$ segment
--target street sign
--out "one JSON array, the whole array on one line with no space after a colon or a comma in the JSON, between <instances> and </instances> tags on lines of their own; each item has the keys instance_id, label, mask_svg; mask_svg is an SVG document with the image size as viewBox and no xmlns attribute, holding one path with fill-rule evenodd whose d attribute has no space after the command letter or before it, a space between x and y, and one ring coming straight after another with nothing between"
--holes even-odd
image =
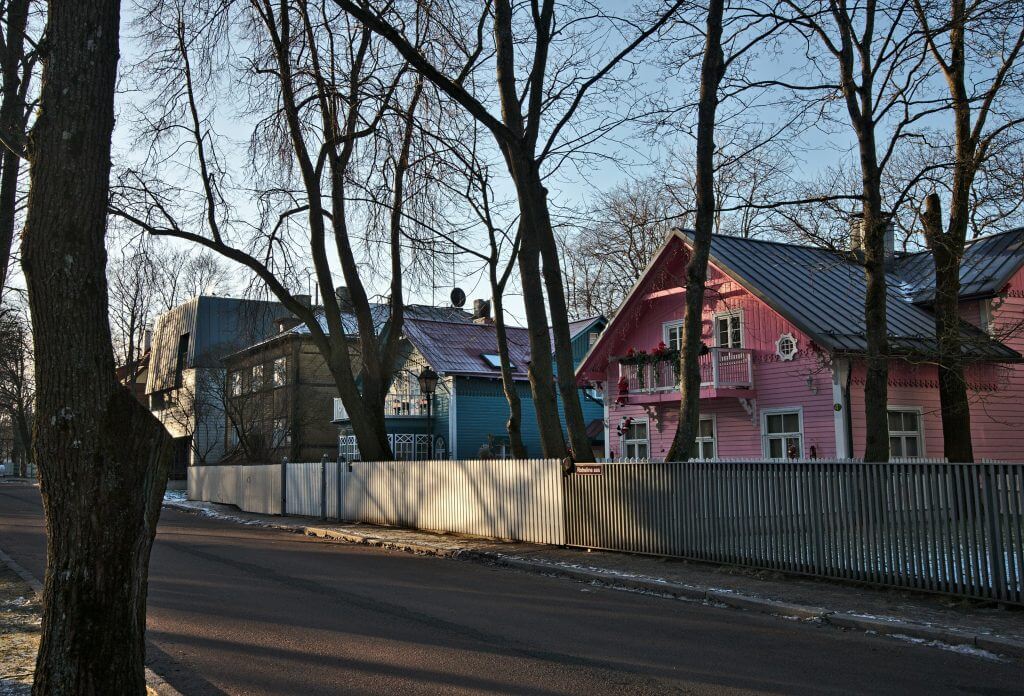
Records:
<instances>
[{"instance_id":1,"label":"street sign","mask_svg":"<svg viewBox=\"0 0 1024 696\"><path fill-rule=\"evenodd\" d=\"M576 464L575 469L575 473L581 475L603 475L603 467L598 464Z\"/></svg>"}]
</instances>

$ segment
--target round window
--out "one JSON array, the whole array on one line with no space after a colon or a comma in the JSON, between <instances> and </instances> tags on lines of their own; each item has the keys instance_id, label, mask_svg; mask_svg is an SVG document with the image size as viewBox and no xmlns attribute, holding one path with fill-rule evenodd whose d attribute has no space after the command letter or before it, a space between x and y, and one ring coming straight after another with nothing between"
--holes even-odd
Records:
<instances>
[{"instance_id":1,"label":"round window","mask_svg":"<svg viewBox=\"0 0 1024 696\"><path fill-rule=\"evenodd\" d=\"M785 333L776 341L777 354L781 360L786 361L792 360L795 356L798 348L796 338L790 333Z\"/></svg>"}]
</instances>

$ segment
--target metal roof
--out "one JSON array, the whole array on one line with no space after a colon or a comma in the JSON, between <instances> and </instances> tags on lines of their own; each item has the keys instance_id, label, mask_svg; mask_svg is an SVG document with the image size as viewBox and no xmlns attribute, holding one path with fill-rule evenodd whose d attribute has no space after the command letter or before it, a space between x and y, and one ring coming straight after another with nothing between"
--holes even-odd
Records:
<instances>
[{"instance_id":1,"label":"metal roof","mask_svg":"<svg viewBox=\"0 0 1024 696\"><path fill-rule=\"evenodd\" d=\"M866 284L863 268L840 254L822 248L720 235L712 235L711 262L730 275L825 348L839 352L866 353L864 309ZM894 273L887 277L887 317L890 351L894 353L935 353L934 315L913 303L913 288ZM969 357L1011 360L1020 359L1019 354L965 322L961 332L964 353ZM692 240L692 231L678 231L688 242Z\"/></svg>"},{"instance_id":2,"label":"metal roof","mask_svg":"<svg viewBox=\"0 0 1024 696\"><path fill-rule=\"evenodd\" d=\"M960 277L962 298L979 298L992 296L999 293L1012 276L1024 263L1024 227L975 239L967 243L961 264ZM928 304L934 302L935 288L934 268L930 252L924 251L901 256L898 261L898 272L907 286L914 302Z\"/></svg>"},{"instance_id":3,"label":"metal roof","mask_svg":"<svg viewBox=\"0 0 1024 696\"><path fill-rule=\"evenodd\" d=\"M197 296L171 309L157 317L154 329L151 363L146 392L150 393L174 387L175 382L179 344L187 341L184 368L212 368L220 366L220 358L273 333L275 319L289 314L278 302L216 296Z\"/></svg>"},{"instance_id":4,"label":"metal roof","mask_svg":"<svg viewBox=\"0 0 1024 696\"><path fill-rule=\"evenodd\" d=\"M500 377L500 370L489 366L481 355L498 353L495 325L456 321L437 321L425 319L406 319L403 328L404 334L432 368L442 374ZM530 358L529 335L527 329L518 327L506 327L510 360L514 366L513 375L516 379L525 379Z\"/></svg>"}]
</instances>

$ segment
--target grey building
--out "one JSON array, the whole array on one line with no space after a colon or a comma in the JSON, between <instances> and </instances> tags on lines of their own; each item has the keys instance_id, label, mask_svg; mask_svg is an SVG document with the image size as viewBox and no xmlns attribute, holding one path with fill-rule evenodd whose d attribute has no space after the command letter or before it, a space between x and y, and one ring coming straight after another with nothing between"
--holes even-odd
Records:
<instances>
[{"instance_id":1,"label":"grey building","mask_svg":"<svg viewBox=\"0 0 1024 696\"><path fill-rule=\"evenodd\" d=\"M171 474L172 478L184 478L186 466L217 462L224 454L224 410L226 381L222 358L271 335L276 331L275 321L290 314L277 302L212 296L197 296L160 315L155 322L149 372L145 392L149 407L175 438L175 451Z\"/></svg>"}]
</instances>

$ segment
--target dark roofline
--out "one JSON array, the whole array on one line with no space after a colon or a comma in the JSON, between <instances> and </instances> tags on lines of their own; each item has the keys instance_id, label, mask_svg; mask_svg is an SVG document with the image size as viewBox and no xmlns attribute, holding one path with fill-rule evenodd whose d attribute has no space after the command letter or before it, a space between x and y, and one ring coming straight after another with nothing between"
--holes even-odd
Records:
<instances>
[{"instance_id":1,"label":"dark roofline","mask_svg":"<svg viewBox=\"0 0 1024 696\"><path fill-rule=\"evenodd\" d=\"M741 274L725 264L715 255L713 243L708 258L719 268L726 273L748 291L763 302L774 311L797 327L814 341L832 351L836 350L835 344L809 330L800 318L783 309L761 289L756 286ZM808 245L789 244L749 238L742 238L746 241L792 247L796 246L837 255L830 250ZM692 244L692 231L673 227L673 231L679 234L684 244ZM725 236L712 234L712 237Z\"/></svg>"}]
</instances>

